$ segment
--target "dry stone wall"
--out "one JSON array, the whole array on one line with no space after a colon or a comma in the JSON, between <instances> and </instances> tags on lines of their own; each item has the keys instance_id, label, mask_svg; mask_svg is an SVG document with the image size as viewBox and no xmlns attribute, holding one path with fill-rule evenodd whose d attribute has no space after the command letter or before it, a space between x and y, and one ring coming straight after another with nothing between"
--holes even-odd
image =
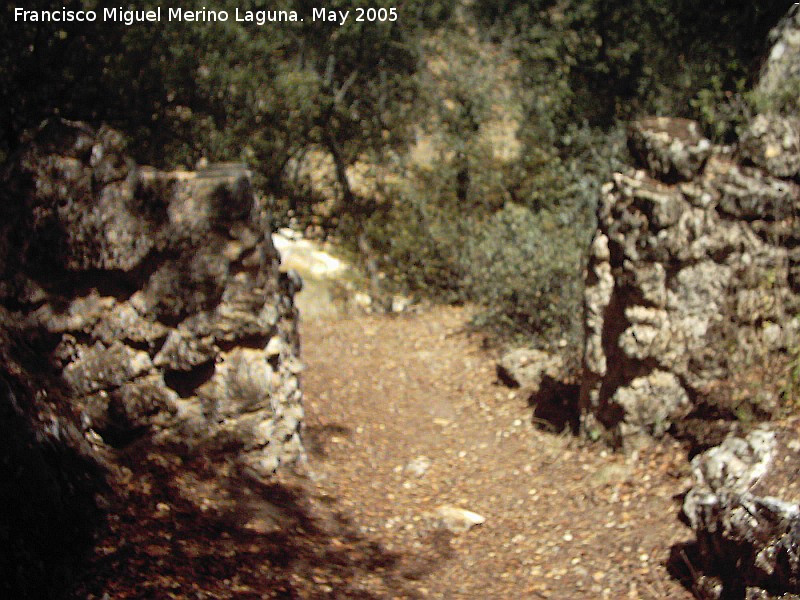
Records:
<instances>
[{"instance_id":1,"label":"dry stone wall","mask_svg":"<svg viewBox=\"0 0 800 600\"><path fill-rule=\"evenodd\" d=\"M301 284L296 275L279 273L279 257L251 189L249 174L241 165L218 165L196 173L163 173L135 166L126 156L122 137L110 128L93 129L83 124L54 120L44 125L3 171L0 192L0 502L0 596L11 598L62 598L93 544L93 533L116 500L118 480L124 480L123 462L143 448L152 453L177 451L182 458L208 457L263 479L281 466L304 459L300 435L303 414L296 310L292 299Z\"/></svg>"},{"instance_id":2,"label":"dry stone wall","mask_svg":"<svg viewBox=\"0 0 800 600\"><path fill-rule=\"evenodd\" d=\"M797 345L796 315L800 306L800 222L796 218L800 189L785 166L795 160L793 138L774 148L774 137L792 124L774 117L777 127L768 128L756 118L741 149L715 146L701 136L697 124L683 119L651 118L632 124L628 143L639 168L617 174L603 189L598 212L598 228L591 247L585 291L585 368L580 400L583 430L592 437L604 436L624 446L643 436L660 435L687 418L755 418L769 416L778 411L779 371L788 350ZM761 160L765 155L782 166L775 168Z\"/></svg>"},{"instance_id":3,"label":"dry stone wall","mask_svg":"<svg viewBox=\"0 0 800 600\"><path fill-rule=\"evenodd\" d=\"M761 69L756 89L762 94L773 97L782 94L786 88L786 83L795 84L800 82L800 64L797 59L800 54L800 7L794 3L786 15L773 29L769 35L770 52Z\"/></svg>"},{"instance_id":4,"label":"dry stone wall","mask_svg":"<svg viewBox=\"0 0 800 600\"><path fill-rule=\"evenodd\" d=\"M301 367L293 297L300 280L279 272L279 259L265 221L255 204L248 172L238 164L217 165L195 173L164 173L136 166L126 157L121 137L111 129L94 130L80 123L53 121L45 125L5 178L0 255L0 322L14 337L31 339L43 364L62 384L82 437L100 454L104 448L122 448L145 437L155 443L180 444L189 451L226 452L241 465L263 476L303 456L300 431L303 412L298 376Z\"/></svg>"}]
</instances>

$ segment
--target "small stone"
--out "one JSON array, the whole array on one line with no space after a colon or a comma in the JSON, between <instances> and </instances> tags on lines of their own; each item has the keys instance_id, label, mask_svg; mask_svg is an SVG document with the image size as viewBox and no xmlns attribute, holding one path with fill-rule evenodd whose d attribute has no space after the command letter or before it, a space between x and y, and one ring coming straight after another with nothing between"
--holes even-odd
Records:
<instances>
[{"instance_id":1,"label":"small stone","mask_svg":"<svg viewBox=\"0 0 800 600\"><path fill-rule=\"evenodd\" d=\"M397 295L393 297L391 303L391 308L392 312L397 313L403 312L408 309L412 302L410 298L402 296Z\"/></svg>"},{"instance_id":2,"label":"small stone","mask_svg":"<svg viewBox=\"0 0 800 600\"><path fill-rule=\"evenodd\" d=\"M422 477L432 465L432 460L425 456L418 456L406 465L404 470L409 473L418 477Z\"/></svg>"},{"instance_id":3,"label":"small stone","mask_svg":"<svg viewBox=\"0 0 800 600\"><path fill-rule=\"evenodd\" d=\"M483 524L486 520L484 516L471 511L451 506L446 505L440 507L435 511L441 526L456 534L465 533L477 525Z\"/></svg>"}]
</instances>

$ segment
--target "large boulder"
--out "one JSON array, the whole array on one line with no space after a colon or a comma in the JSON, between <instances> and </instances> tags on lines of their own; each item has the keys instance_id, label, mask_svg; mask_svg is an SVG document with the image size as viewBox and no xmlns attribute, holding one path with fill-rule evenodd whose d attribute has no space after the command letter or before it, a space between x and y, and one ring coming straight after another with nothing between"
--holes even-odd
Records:
<instances>
[{"instance_id":1,"label":"large boulder","mask_svg":"<svg viewBox=\"0 0 800 600\"><path fill-rule=\"evenodd\" d=\"M39 471L26 484L44 524L91 513L93 489L101 487L98 464L113 471L116 458L141 445L180 449L181 455L223 456L228 463L262 478L303 458L300 432L303 415L296 311L292 300L300 280L279 272L279 256L272 244L266 217L255 202L246 168L236 164L216 165L199 172L164 173L138 167L126 156L122 137L114 131L56 119L44 125L4 171L0 203L0 370L0 410L14 422L13 435L3 435L0 456L19 465L7 487L19 487L18 472ZM22 562L33 566L54 557L39 526L21 532L17 524L30 522L24 506L7 502L0 528L0 542L6 548L19 548ZM37 569L3 564L1 574L25 573L7 589L15 597L24 597ZM48 597L44 583L31 597ZM19 491L0 487L5 499Z\"/></svg>"},{"instance_id":2,"label":"large boulder","mask_svg":"<svg viewBox=\"0 0 800 600\"><path fill-rule=\"evenodd\" d=\"M761 167L744 164L730 148L718 147L693 137L669 142L668 135L695 136L698 129L681 120L672 127L663 119L641 121L632 128L637 139L658 139L658 161L641 154L640 168L617 174L603 188L598 211L598 228L591 247L585 291L586 345L581 399L582 427L592 438L603 434L622 446L642 436L660 435L688 417L705 416L724 419L769 417L778 410L779 372L788 351L797 344L797 322L791 318L800 309L800 256L796 250L800 239L800 223L793 217L800 198L800 187L792 180L777 177ZM687 163L687 148L704 149Z\"/></svg>"}]
</instances>

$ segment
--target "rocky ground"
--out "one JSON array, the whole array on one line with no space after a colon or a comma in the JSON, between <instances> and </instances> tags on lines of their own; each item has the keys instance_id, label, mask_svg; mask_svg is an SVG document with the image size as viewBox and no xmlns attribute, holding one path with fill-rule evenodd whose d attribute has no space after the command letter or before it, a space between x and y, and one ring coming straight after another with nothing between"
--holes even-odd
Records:
<instances>
[{"instance_id":1,"label":"rocky ground","mask_svg":"<svg viewBox=\"0 0 800 600\"><path fill-rule=\"evenodd\" d=\"M581 443L569 435L536 428L527 401L496 381L495 361L478 336L468 333L466 308L435 308L411 314L366 316L304 323L302 330L307 420L304 434L309 460L299 475L285 474L271 482L232 468L221 458L190 459L178 449L171 455L129 448L120 477L122 516L112 520L74 597L88 598L691 598L691 594L669 575L666 566L671 547L693 536L677 519L681 494L690 484L685 450L672 442L653 447L628 458ZM465 532L456 518L446 518L441 507L470 510L486 520Z\"/></svg>"}]
</instances>

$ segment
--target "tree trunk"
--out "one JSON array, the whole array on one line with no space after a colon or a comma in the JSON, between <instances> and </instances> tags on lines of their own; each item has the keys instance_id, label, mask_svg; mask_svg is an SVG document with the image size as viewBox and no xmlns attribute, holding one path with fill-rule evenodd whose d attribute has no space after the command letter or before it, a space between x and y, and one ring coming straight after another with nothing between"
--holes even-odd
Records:
<instances>
[{"instance_id":1,"label":"tree trunk","mask_svg":"<svg viewBox=\"0 0 800 600\"><path fill-rule=\"evenodd\" d=\"M355 198L349 183L347 172L347 166L338 143L333 136L326 132L325 137L325 144L333 159L337 179L342 191L341 199L344 203L345 207L339 206L334 212L340 212L341 209L347 207L351 208L355 207Z\"/></svg>"}]
</instances>

